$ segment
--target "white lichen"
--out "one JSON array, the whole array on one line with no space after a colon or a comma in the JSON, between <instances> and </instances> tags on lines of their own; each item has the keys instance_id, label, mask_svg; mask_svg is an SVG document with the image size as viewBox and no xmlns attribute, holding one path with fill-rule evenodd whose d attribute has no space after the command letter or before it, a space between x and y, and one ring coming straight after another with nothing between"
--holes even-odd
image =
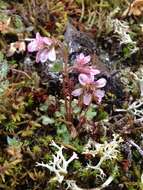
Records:
<instances>
[{"instance_id":1,"label":"white lichen","mask_svg":"<svg viewBox=\"0 0 143 190\"><path fill-rule=\"evenodd\" d=\"M106 25L106 29L110 31L108 32L112 31L119 36L120 40L120 44L129 44L133 46L131 47L130 48L130 54L134 53L140 48L136 47L136 42L132 40L130 33L131 33L130 28L128 22L121 20L120 20L116 18L114 19L113 17L118 13L120 9L118 8L117 8L111 12L107 18Z\"/></svg>"},{"instance_id":2,"label":"white lichen","mask_svg":"<svg viewBox=\"0 0 143 190\"><path fill-rule=\"evenodd\" d=\"M114 19L109 15L107 19L107 25L110 29L111 30L115 31L113 32L119 35L121 41L120 43L126 44L131 43L129 44L133 44L136 43L132 41L134 40L132 40L129 33L130 29L128 23L124 21L120 21L119 19Z\"/></svg>"},{"instance_id":3,"label":"white lichen","mask_svg":"<svg viewBox=\"0 0 143 190\"><path fill-rule=\"evenodd\" d=\"M66 190L70 189L73 190L83 190L83 188L78 187L75 180L66 180L67 186Z\"/></svg>"},{"instance_id":4,"label":"white lichen","mask_svg":"<svg viewBox=\"0 0 143 190\"><path fill-rule=\"evenodd\" d=\"M113 19L112 22L113 27L114 31L114 33L118 34L121 40L120 44L121 43L126 44L130 43L131 44L135 44L131 38L129 32L129 26L127 22L118 20L119 19Z\"/></svg>"},{"instance_id":5,"label":"white lichen","mask_svg":"<svg viewBox=\"0 0 143 190\"><path fill-rule=\"evenodd\" d=\"M112 176L109 176L105 182L99 187L88 189L90 188L86 189L88 188L84 189L86 188L81 188L77 185L75 180L66 180L67 186L69 186L65 189L68 190L68 189L75 190L101 190L108 186L114 179L114 176L110 175Z\"/></svg>"},{"instance_id":6,"label":"white lichen","mask_svg":"<svg viewBox=\"0 0 143 190\"><path fill-rule=\"evenodd\" d=\"M85 147L83 154L91 154L94 158L96 155L100 156L100 159L98 163L94 166L89 164L87 165L87 169L92 169L96 170L100 172L99 177L101 177L101 178L105 177L105 174L102 168L101 167L102 163L107 160L117 160L118 158L119 151L120 145L123 141L123 140L118 134L114 134L113 136L113 140L110 142L105 141L103 144L98 143L91 140L88 143Z\"/></svg>"},{"instance_id":7,"label":"white lichen","mask_svg":"<svg viewBox=\"0 0 143 190\"><path fill-rule=\"evenodd\" d=\"M73 154L67 161L65 158L63 154L63 149L66 147L62 146L58 146L54 141L52 141L51 146L55 147L56 149L57 147L57 151L55 155L51 155L53 156L53 161L50 161L49 164L39 163L37 161L36 165L37 164L36 166L40 166L48 168L51 172L54 172L56 176L55 177L55 181L56 179L59 183L63 183L61 182L63 181L65 176L68 172L67 167L68 169L68 165L75 159L78 159L78 157L76 153L74 151Z\"/></svg>"},{"instance_id":8,"label":"white lichen","mask_svg":"<svg viewBox=\"0 0 143 190\"><path fill-rule=\"evenodd\" d=\"M134 120L138 121L143 122L143 107L142 109L143 105L143 98L141 98L135 101L131 104L129 105L127 109L116 109L117 112L127 112L131 113L134 117Z\"/></svg>"}]
</instances>

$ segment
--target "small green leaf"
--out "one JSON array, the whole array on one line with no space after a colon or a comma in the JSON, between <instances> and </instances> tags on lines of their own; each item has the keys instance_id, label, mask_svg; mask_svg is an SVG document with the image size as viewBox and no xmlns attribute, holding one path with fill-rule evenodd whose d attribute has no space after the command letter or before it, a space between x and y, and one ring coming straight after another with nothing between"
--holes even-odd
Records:
<instances>
[{"instance_id":1,"label":"small green leaf","mask_svg":"<svg viewBox=\"0 0 143 190\"><path fill-rule=\"evenodd\" d=\"M23 31L24 27L23 23L22 22L21 17L19 15L15 15L15 16L14 20L15 18L14 23L16 28L18 32L19 32Z\"/></svg>"},{"instance_id":2,"label":"small green leaf","mask_svg":"<svg viewBox=\"0 0 143 190\"><path fill-rule=\"evenodd\" d=\"M64 143L69 143L71 138L69 133L65 124L62 124L57 127L57 131L58 137L60 137Z\"/></svg>"},{"instance_id":3,"label":"small green leaf","mask_svg":"<svg viewBox=\"0 0 143 190\"><path fill-rule=\"evenodd\" d=\"M0 8L3 9L7 9L8 4L4 1L0 0Z\"/></svg>"},{"instance_id":4,"label":"small green leaf","mask_svg":"<svg viewBox=\"0 0 143 190\"><path fill-rule=\"evenodd\" d=\"M86 114L86 118L89 120L92 120L97 114L96 110L92 108L89 108L89 109Z\"/></svg>"},{"instance_id":5,"label":"small green leaf","mask_svg":"<svg viewBox=\"0 0 143 190\"><path fill-rule=\"evenodd\" d=\"M50 118L47 116L42 116L41 118L43 126L44 125L53 124L55 122L54 119Z\"/></svg>"},{"instance_id":6,"label":"small green leaf","mask_svg":"<svg viewBox=\"0 0 143 190\"><path fill-rule=\"evenodd\" d=\"M0 60L0 80L3 80L1 79L6 78L8 70L8 65L6 60L2 60L1 62Z\"/></svg>"},{"instance_id":7,"label":"small green leaf","mask_svg":"<svg viewBox=\"0 0 143 190\"><path fill-rule=\"evenodd\" d=\"M43 112L47 111L48 107L48 105L46 104L41 104L39 108L41 112L42 110Z\"/></svg>"},{"instance_id":8,"label":"small green leaf","mask_svg":"<svg viewBox=\"0 0 143 190\"><path fill-rule=\"evenodd\" d=\"M18 141L15 137L11 138L8 136L7 137L7 141L8 145L13 146L21 146L22 144L22 143Z\"/></svg>"},{"instance_id":9,"label":"small green leaf","mask_svg":"<svg viewBox=\"0 0 143 190\"><path fill-rule=\"evenodd\" d=\"M99 110L97 118L100 120L102 120L108 118L108 113L102 110Z\"/></svg>"},{"instance_id":10,"label":"small green leaf","mask_svg":"<svg viewBox=\"0 0 143 190\"><path fill-rule=\"evenodd\" d=\"M61 72L63 68L63 67L62 63L58 63L60 62L53 64L53 65L49 70L52 72Z\"/></svg>"},{"instance_id":11,"label":"small green leaf","mask_svg":"<svg viewBox=\"0 0 143 190\"><path fill-rule=\"evenodd\" d=\"M0 50L0 61L1 63L4 59L4 55Z\"/></svg>"},{"instance_id":12,"label":"small green leaf","mask_svg":"<svg viewBox=\"0 0 143 190\"><path fill-rule=\"evenodd\" d=\"M9 83L7 79L6 81L4 81L0 82L0 95L2 95L8 87L9 85Z\"/></svg>"},{"instance_id":13,"label":"small green leaf","mask_svg":"<svg viewBox=\"0 0 143 190\"><path fill-rule=\"evenodd\" d=\"M85 115L88 120L92 120L97 114L97 105L93 104L91 104L86 113L86 115L83 109L82 114L83 117Z\"/></svg>"}]
</instances>

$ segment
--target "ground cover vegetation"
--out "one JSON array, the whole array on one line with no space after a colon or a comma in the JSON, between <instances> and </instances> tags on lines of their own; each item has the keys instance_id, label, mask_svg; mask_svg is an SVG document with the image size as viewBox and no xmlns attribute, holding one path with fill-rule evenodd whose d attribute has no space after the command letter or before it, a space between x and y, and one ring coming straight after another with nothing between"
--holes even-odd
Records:
<instances>
[{"instance_id":1,"label":"ground cover vegetation","mask_svg":"<svg viewBox=\"0 0 143 190\"><path fill-rule=\"evenodd\" d=\"M112 190L116 189L123 190L143 190L143 71L143 0L74 0L0 0L0 189L7 190L96 190Z\"/></svg>"}]
</instances>

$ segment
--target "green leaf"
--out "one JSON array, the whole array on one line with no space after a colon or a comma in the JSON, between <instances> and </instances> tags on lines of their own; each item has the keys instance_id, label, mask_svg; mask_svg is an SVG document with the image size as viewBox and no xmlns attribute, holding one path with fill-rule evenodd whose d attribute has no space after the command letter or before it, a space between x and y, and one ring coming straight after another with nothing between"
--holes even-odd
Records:
<instances>
[{"instance_id":1,"label":"green leaf","mask_svg":"<svg viewBox=\"0 0 143 190\"><path fill-rule=\"evenodd\" d=\"M57 133L59 138L60 136L60 140L61 138L63 142L68 144L70 142L71 138L69 133L65 124L62 124L57 127Z\"/></svg>"},{"instance_id":2,"label":"green leaf","mask_svg":"<svg viewBox=\"0 0 143 190\"><path fill-rule=\"evenodd\" d=\"M58 62L58 63L53 64L53 65L49 70L52 72L61 72L63 68L63 64Z\"/></svg>"},{"instance_id":3,"label":"green leaf","mask_svg":"<svg viewBox=\"0 0 143 190\"><path fill-rule=\"evenodd\" d=\"M22 144L22 143L18 141L15 137L11 138L8 136L7 137L7 141L8 145L13 146L21 146Z\"/></svg>"},{"instance_id":4,"label":"green leaf","mask_svg":"<svg viewBox=\"0 0 143 190\"><path fill-rule=\"evenodd\" d=\"M0 80L2 80L2 79L6 78L8 71L8 65L6 60L2 61L0 61ZM2 58L2 57L1 56L1 58Z\"/></svg>"},{"instance_id":5,"label":"green leaf","mask_svg":"<svg viewBox=\"0 0 143 190\"><path fill-rule=\"evenodd\" d=\"M15 123L11 122L9 122L4 125L5 130L11 132L15 132L13 131L17 128L16 127Z\"/></svg>"},{"instance_id":6,"label":"green leaf","mask_svg":"<svg viewBox=\"0 0 143 190\"><path fill-rule=\"evenodd\" d=\"M8 5L5 1L0 0L0 8L2 9L6 9Z\"/></svg>"},{"instance_id":7,"label":"green leaf","mask_svg":"<svg viewBox=\"0 0 143 190\"><path fill-rule=\"evenodd\" d=\"M0 82L0 95L2 95L8 87L9 85L9 83L7 79L6 81L4 81Z\"/></svg>"},{"instance_id":8,"label":"green leaf","mask_svg":"<svg viewBox=\"0 0 143 190\"><path fill-rule=\"evenodd\" d=\"M15 16L14 20L15 18L14 23L16 28L18 32L19 32L23 31L24 27L23 23L22 22L21 17L19 15L15 15Z\"/></svg>"},{"instance_id":9,"label":"green leaf","mask_svg":"<svg viewBox=\"0 0 143 190\"><path fill-rule=\"evenodd\" d=\"M58 117L62 117L64 115L60 113L62 112L57 111L56 110L55 115L58 119Z\"/></svg>"},{"instance_id":10,"label":"green leaf","mask_svg":"<svg viewBox=\"0 0 143 190\"><path fill-rule=\"evenodd\" d=\"M73 112L75 115L79 114L81 111L81 109L78 105L78 101L74 99L72 102L72 106Z\"/></svg>"},{"instance_id":11,"label":"green leaf","mask_svg":"<svg viewBox=\"0 0 143 190\"><path fill-rule=\"evenodd\" d=\"M102 120L108 118L108 113L102 110L99 110L97 118L100 120Z\"/></svg>"},{"instance_id":12,"label":"green leaf","mask_svg":"<svg viewBox=\"0 0 143 190\"><path fill-rule=\"evenodd\" d=\"M40 119L42 120L42 124L45 125L51 124L55 123L54 119L50 118L47 116L42 116Z\"/></svg>"},{"instance_id":13,"label":"green leaf","mask_svg":"<svg viewBox=\"0 0 143 190\"><path fill-rule=\"evenodd\" d=\"M97 111L91 107L91 109L90 107L86 114L86 118L89 120L91 120L97 115Z\"/></svg>"},{"instance_id":14,"label":"green leaf","mask_svg":"<svg viewBox=\"0 0 143 190\"><path fill-rule=\"evenodd\" d=\"M40 110L41 111L46 112L48 108L48 105L46 104L41 104L39 108Z\"/></svg>"},{"instance_id":15,"label":"green leaf","mask_svg":"<svg viewBox=\"0 0 143 190\"><path fill-rule=\"evenodd\" d=\"M81 116L84 116L85 115L88 120L92 120L97 114L97 105L93 104L91 104L86 113L86 115L84 110L83 109Z\"/></svg>"},{"instance_id":16,"label":"green leaf","mask_svg":"<svg viewBox=\"0 0 143 190\"><path fill-rule=\"evenodd\" d=\"M4 55L0 50L0 61L1 63L4 59Z\"/></svg>"}]
</instances>

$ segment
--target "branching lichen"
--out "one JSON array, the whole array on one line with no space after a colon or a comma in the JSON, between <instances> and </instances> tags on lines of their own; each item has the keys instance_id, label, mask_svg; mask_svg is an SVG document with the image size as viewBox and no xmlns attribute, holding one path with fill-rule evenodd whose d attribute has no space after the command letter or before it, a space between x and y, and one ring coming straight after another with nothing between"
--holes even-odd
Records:
<instances>
[{"instance_id":1,"label":"branching lichen","mask_svg":"<svg viewBox=\"0 0 143 190\"><path fill-rule=\"evenodd\" d=\"M120 44L128 44L133 45L130 48L130 54L134 53L139 49L136 45L136 42L132 40L131 36L130 35L130 28L128 23L124 21L122 21L116 18L115 19L113 18L115 14L119 12L119 10L121 9L117 8L111 12L107 18L106 25L106 29L110 31L114 31L114 33L118 35L120 39Z\"/></svg>"},{"instance_id":2,"label":"branching lichen","mask_svg":"<svg viewBox=\"0 0 143 190\"><path fill-rule=\"evenodd\" d=\"M88 189L90 188L87 189L78 187L75 180L66 180L66 182L68 186L66 189L67 190L69 189L74 190L101 190L108 186L113 180L114 178L114 176L110 175L112 176L109 176L105 182L99 187Z\"/></svg>"},{"instance_id":3,"label":"branching lichen","mask_svg":"<svg viewBox=\"0 0 143 190\"><path fill-rule=\"evenodd\" d=\"M58 149L55 156L54 154L53 157L53 161L50 161L49 164L39 163L37 161L37 166L40 166L48 168L51 172L54 172L56 176L55 179L56 180L60 183L64 180L64 176L68 173L67 169L70 162L71 163L74 159L78 159L77 154L74 152L72 156L67 160L65 158L63 154L63 152L64 146L59 146L53 141L52 140L51 146L53 146Z\"/></svg>"},{"instance_id":4,"label":"branching lichen","mask_svg":"<svg viewBox=\"0 0 143 190\"><path fill-rule=\"evenodd\" d=\"M143 108L142 110L143 104L143 98L141 98L135 101L131 104L129 105L127 109L116 109L117 112L127 112L131 113L134 117L134 119L139 121L142 122L143 122Z\"/></svg>"},{"instance_id":5,"label":"branching lichen","mask_svg":"<svg viewBox=\"0 0 143 190\"><path fill-rule=\"evenodd\" d=\"M123 140L119 135L115 134L113 136L113 140L110 142L105 141L103 144L100 144L96 142L90 141L88 143L85 148L85 152L84 150L83 154L91 154L94 158L97 155L101 156L100 157L100 159L98 163L94 166L93 166L89 164L87 165L87 169L91 169L98 170L100 173L99 177L100 176L102 179L105 175L105 174L102 168L101 167L102 163L107 160L117 160L118 158L119 150L118 150L120 146L120 145L123 141Z\"/></svg>"}]
</instances>

